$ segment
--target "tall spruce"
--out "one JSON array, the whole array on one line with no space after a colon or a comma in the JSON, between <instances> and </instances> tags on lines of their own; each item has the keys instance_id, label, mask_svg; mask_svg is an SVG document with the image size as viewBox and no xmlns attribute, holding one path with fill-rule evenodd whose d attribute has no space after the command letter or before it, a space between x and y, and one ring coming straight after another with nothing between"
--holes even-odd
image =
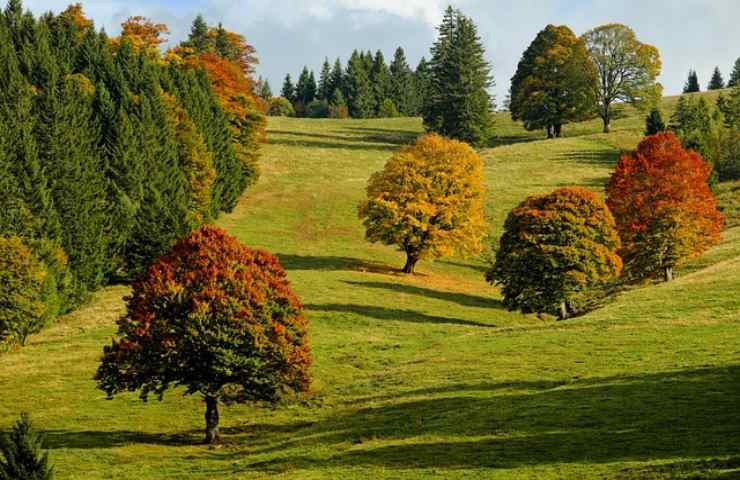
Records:
<instances>
[{"instance_id":1,"label":"tall spruce","mask_svg":"<svg viewBox=\"0 0 740 480\"><path fill-rule=\"evenodd\" d=\"M692 69L689 72L688 77L684 85L683 89L683 93L693 93L700 92L701 89L699 83L698 76L696 71Z\"/></svg>"},{"instance_id":2,"label":"tall spruce","mask_svg":"<svg viewBox=\"0 0 740 480\"><path fill-rule=\"evenodd\" d=\"M392 91L391 75L387 65L382 51L378 50L373 59L373 64L370 73L370 81L373 86L375 99L376 111L376 116L379 116L381 107L385 101L391 99Z\"/></svg>"},{"instance_id":3,"label":"tall spruce","mask_svg":"<svg viewBox=\"0 0 740 480\"><path fill-rule=\"evenodd\" d=\"M403 48L398 47L394 54L394 58L390 66L390 94L389 98L393 101L400 114L406 116L412 116L416 114L415 102L414 80L412 71L408 64Z\"/></svg>"},{"instance_id":4,"label":"tall spruce","mask_svg":"<svg viewBox=\"0 0 740 480\"><path fill-rule=\"evenodd\" d=\"M258 83L259 87L258 92L259 97L266 101L270 101L272 99L273 95L271 87L269 81L265 79L261 79Z\"/></svg>"},{"instance_id":5,"label":"tall spruce","mask_svg":"<svg viewBox=\"0 0 740 480\"><path fill-rule=\"evenodd\" d=\"M331 95L333 91L331 83L331 66L329 62L328 58L325 58L320 74L318 86L317 97L320 100L325 100L327 101L331 99Z\"/></svg>"},{"instance_id":6,"label":"tall spruce","mask_svg":"<svg viewBox=\"0 0 740 480\"><path fill-rule=\"evenodd\" d=\"M192 23L191 30L187 43L187 45L197 53L202 53L211 50L211 39L209 35L209 28L202 15L198 14Z\"/></svg>"},{"instance_id":7,"label":"tall spruce","mask_svg":"<svg viewBox=\"0 0 740 480\"><path fill-rule=\"evenodd\" d=\"M344 71L341 62L340 58L337 58L332 69L330 77L330 82L329 89L332 95L337 89L341 92L344 97L347 94L345 82Z\"/></svg>"},{"instance_id":8,"label":"tall spruce","mask_svg":"<svg viewBox=\"0 0 740 480\"><path fill-rule=\"evenodd\" d=\"M722 75L720 70L717 65L714 70L711 78L707 88L709 90L719 90L725 88L725 83Z\"/></svg>"},{"instance_id":9,"label":"tall spruce","mask_svg":"<svg viewBox=\"0 0 740 480\"><path fill-rule=\"evenodd\" d=\"M365 57L358 52L354 51L348 63L345 80L346 84L348 109L350 114L353 118L371 118L374 114L376 110L376 99L374 90L369 78Z\"/></svg>"},{"instance_id":10,"label":"tall spruce","mask_svg":"<svg viewBox=\"0 0 740 480\"><path fill-rule=\"evenodd\" d=\"M281 91L281 96L287 99L293 103L296 101L296 90L294 85L290 74L287 74L284 80L283 85Z\"/></svg>"},{"instance_id":11,"label":"tall spruce","mask_svg":"<svg viewBox=\"0 0 740 480\"><path fill-rule=\"evenodd\" d=\"M727 86L730 87L734 87L740 84L740 57L735 61Z\"/></svg>"},{"instance_id":12,"label":"tall spruce","mask_svg":"<svg viewBox=\"0 0 740 480\"><path fill-rule=\"evenodd\" d=\"M439 28L439 36L432 49L431 72L432 83L429 102L423 112L424 124L428 130L478 146L486 145L493 135L493 102L488 90L494 85L491 73L491 66L485 58L485 52L475 24L459 10L449 7Z\"/></svg>"},{"instance_id":13,"label":"tall spruce","mask_svg":"<svg viewBox=\"0 0 740 480\"><path fill-rule=\"evenodd\" d=\"M305 66L300 75L296 87L296 103L300 103L306 106L315 99L317 86L316 85L315 78L313 72L309 70L307 66Z\"/></svg>"},{"instance_id":14,"label":"tall spruce","mask_svg":"<svg viewBox=\"0 0 740 480\"><path fill-rule=\"evenodd\" d=\"M422 56L414 72L414 77L413 81L415 94L414 99L414 115L419 115L429 107L432 88L432 77L429 62Z\"/></svg>"}]
</instances>

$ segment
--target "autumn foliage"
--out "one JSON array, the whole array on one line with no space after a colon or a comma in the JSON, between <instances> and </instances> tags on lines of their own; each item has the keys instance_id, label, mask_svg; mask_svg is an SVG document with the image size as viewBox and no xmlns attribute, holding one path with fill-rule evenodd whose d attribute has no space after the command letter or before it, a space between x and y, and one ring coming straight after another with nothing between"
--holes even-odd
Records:
<instances>
[{"instance_id":1,"label":"autumn foliage","mask_svg":"<svg viewBox=\"0 0 740 480\"><path fill-rule=\"evenodd\" d=\"M623 263L617 253L620 244L613 217L602 200L593 193L582 188L570 187L559 189L549 194L529 197L508 215L492 269L486 275L487 280L501 285L505 304L511 309L519 309L526 313L556 313L562 318L568 317L574 311L573 300L580 293L609 281L620 274Z\"/></svg>"},{"instance_id":2,"label":"autumn foliage","mask_svg":"<svg viewBox=\"0 0 740 480\"><path fill-rule=\"evenodd\" d=\"M127 298L127 312L118 322L118 337L106 349L96 377L99 388L111 396L124 391L139 391L144 400L152 393L161 399L166 390L173 386L183 386L187 394L200 394L205 398L207 409L206 440L213 443L218 435L218 402L277 401L285 391L301 392L308 390L310 381L308 372L311 356L307 338L307 322L302 314L302 305L291 289L285 273L276 258L267 252L249 249L219 228L205 225L179 242L170 253L155 262L144 276L134 283L131 296Z\"/></svg>"},{"instance_id":3,"label":"autumn foliage","mask_svg":"<svg viewBox=\"0 0 740 480\"><path fill-rule=\"evenodd\" d=\"M420 138L416 143L403 149L389 160L382 171L376 173L370 178L367 189L367 200L360 205L359 215L364 221L367 240L396 246L408 256L404 272L413 273L416 263L423 258L448 256L457 251L461 253L478 253L481 249L481 240L486 228L482 210L484 191L481 159L471 147L459 141L447 139L435 134L430 134Z\"/></svg>"},{"instance_id":4,"label":"autumn foliage","mask_svg":"<svg viewBox=\"0 0 740 480\"><path fill-rule=\"evenodd\" d=\"M687 259L698 256L719 242L723 221L707 183L711 168L698 153L683 148L678 138L672 132L663 132L646 138L640 143L636 151L622 156L607 187L607 203L614 215L623 246L621 253L625 261L626 269L632 277L648 277L663 273L668 281L672 278L672 269Z\"/></svg>"}]
</instances>

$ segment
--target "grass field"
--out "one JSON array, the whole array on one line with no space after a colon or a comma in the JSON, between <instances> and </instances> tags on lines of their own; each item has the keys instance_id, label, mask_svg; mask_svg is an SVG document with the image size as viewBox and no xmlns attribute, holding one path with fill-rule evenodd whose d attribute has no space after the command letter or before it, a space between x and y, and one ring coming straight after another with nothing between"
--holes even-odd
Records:
<instances>
[{"instance_id":1,"label":"grass field","mask_svg":"<svg viewBox=\"0 0 740 480\"><path fill-rule=\"evenodd\" d=\"M220 224L250 246L266 248L279 256L307 310L315 359L313 392L301 402L272 408L239 405L222 411L223 444L214 449L200 445L203 401L172 391L163 402L141 403L134 394L107 401L91 380L103 346L112 336L126 287L113 287L100 292L93 302L31 339L29 347L0 357L0 430L9 428L22 410L29 411L45 434L59 479L228 479L617 478L740 478L740 224L734 216L720 246L683 269L675 282L624 291L602 309L564 323L505 311L497 290L484 282L485 259L451 259L420 263L416 277L399 275L404 258L391 248L366 243L355 211L368 179L400 145L413 140L422 130L418 119L354 121L271 119L260 182ZM498 145L483 152L492 240L499 235L505 214L526 196L566 185L584 185L600 193L621 150L636 146L643 128L642 117L629 111L608 135L601 134L598 120L565 128L565 138L547 141L500 116ZM738 216L738 184L720 187L726 212Z\"/></svg>"}]
</instances>

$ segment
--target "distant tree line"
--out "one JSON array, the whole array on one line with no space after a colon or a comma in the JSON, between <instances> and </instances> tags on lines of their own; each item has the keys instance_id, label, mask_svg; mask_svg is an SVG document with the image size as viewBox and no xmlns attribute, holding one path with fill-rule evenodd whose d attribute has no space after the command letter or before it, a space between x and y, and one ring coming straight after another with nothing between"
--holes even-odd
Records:
<instances>
[{"instance_id":1,"label":"distant tree line","mask_svg":"<svg viewBox=\"0 0 740 480\"><path fill-rule=\"evenodd\" d=\"M734 87L740 83L740 58L738 58L732 68L730 76L726 83L718 65L714 70L706 89L710 91ZM692 68L689 72L688 77L684 85L683 93L693 93L700 92L701 90L697 72Z\"/></svg>"},{"instance_id":2,"label":"distant tree line","mask_svg":"<svg viewBox=\"0 0 740 480\"><path fill-rule=\"evenodd\" d=\"M58 15L49 13L37 18L24 10L20 0L10 0L0 17L0 199L0 262L4 287L0 298L0 342L21 342L57 314L82 303L93 290L110 281L128 279L141 273L179 238L235 206L243 191L257 179L258 142L264 135L265 123L250 75L255 62L254 51L241 36L207 24L199 16L187 41L163 55L160 48L168 27L136 16L125 21L120 38L111 38L96 29L77 3Z\"/></svg>"}]
</instances>

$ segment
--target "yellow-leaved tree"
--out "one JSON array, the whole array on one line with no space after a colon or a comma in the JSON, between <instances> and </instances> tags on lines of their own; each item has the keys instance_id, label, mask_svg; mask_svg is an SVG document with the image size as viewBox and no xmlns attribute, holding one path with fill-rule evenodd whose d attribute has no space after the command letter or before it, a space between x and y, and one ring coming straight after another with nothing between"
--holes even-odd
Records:
<instances>
[{"instance_id":1,"label":"yellow-leaved tree","mask_svg":"<svg viewBox=\"0 0 740 480\"><path fill-rule=\"evenodd\" d=\"M449 256L456 252L463 254L478 254L482 248L482 238L486 230L483 209L484 188L482 178L482 163L480 157L469 145L433 134L420 137L415 144L404 148L388 161L383 170L372 175L367 186L367 199L359 206L359 214L366 228L366 237L369 241L398 246L408 256L403 272L412 274L419 259Z\"/></svg>"}]
</instances>

